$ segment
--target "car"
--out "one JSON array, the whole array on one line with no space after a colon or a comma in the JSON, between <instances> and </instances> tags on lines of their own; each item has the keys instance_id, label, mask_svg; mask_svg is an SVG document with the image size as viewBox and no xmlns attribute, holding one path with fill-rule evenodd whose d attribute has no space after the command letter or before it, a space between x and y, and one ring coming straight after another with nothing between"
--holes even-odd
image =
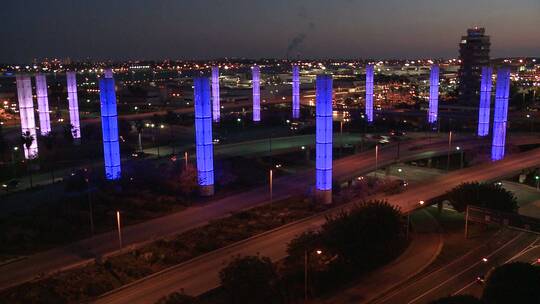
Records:
<instances>
[{"instance_id":1,"label":"car","mask_svg":"<svg viewBox=\"0 0 540 304\"><path fill-rule=\"evenodd\" d=\"M485 282L485 275L479 275L478 277L477 275L476 282L479 284L484 284Z\"/></svg>"},{"instance_id":2,"label":"car","mask_svg":"<svg viewBox=\"0 0 540 304\"><path fill-rule=\"evenodd\" d=\"M135 152L130 155L134 158L142 159L148 157L150 154L143 152Z\"/></svg>"},{"instance_id":3,"label":"car","mask_svg":"<svg viewBox=\"0 0 540 304\"><path fill-rule=\"evenodd\" d=\"M16 180L14 179L2 184L2 189L9 192L11 190L16 189L19 183L19 180Z\"/></svg>"}]
</instances>

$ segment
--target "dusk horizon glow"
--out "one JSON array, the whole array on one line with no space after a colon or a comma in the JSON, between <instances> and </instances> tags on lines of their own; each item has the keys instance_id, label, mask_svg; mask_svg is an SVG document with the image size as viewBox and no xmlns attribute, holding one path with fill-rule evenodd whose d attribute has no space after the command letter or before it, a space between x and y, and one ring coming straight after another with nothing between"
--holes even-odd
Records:
<instances>
[{"instance_id":1,"label":"dusk horizon glow","mask_svg":"<svg viewBox=\"0 0 540 304\"><path fill-rule=\"evenodd\" d=\"M378 59L433 58L457 58L460 38L470 26L484 27L492 42L492 58L505 57L539 56L540 37L537 33L540 23L540 2L531 0L502 1L496 0L455 1L451 3L434 3L423 0L413 0L404 5L401 1L391 0L382 2L349 0L326 1L318 0L284 1L211 0L191 1L111 1L75 2L66 0L48 1L29 0L5 3L0 11L3 24L0 30L5 45L11 46L0 51L0 63L28 63L34 59L53 58L70 58L74 60L157 60L212 59L229 57L257 59L262 58L320 59L331 58L374 58Z\"/></svg>"}]
</instances>

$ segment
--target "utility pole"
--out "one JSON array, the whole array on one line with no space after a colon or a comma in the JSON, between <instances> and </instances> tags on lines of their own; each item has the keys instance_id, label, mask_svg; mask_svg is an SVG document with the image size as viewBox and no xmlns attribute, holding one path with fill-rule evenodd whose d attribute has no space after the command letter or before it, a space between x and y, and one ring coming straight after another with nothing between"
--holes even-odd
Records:
<instances>
[{"instance_id":1,"label":"utility pole","mask_svg":"<svg viewBox=\"0 0 540 304\"><path fill-rule=\"evenodd\" d=\"M449 171L450 161L451 141L452 143L452 131L449 131L448 149L447 154L447 171Z\"/></svg>"}]
</instances>

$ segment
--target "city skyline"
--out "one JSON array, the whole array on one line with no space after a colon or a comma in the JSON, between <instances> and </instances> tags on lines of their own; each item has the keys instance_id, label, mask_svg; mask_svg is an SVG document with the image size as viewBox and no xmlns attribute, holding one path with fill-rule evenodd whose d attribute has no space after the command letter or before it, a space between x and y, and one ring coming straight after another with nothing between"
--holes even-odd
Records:
<instances>
[{"instance_id":1,"label":"city skyline","mask_svg":"<svg viewBox=\"0 0 540 304\"><path fill-rule=\"evenodd\" d=\"M210 59L228 57L263 58L430 58L458 58L457 45L468 27L483 26L492 41L491 58L504 57L539 56L540 40L536 32L540 22L540 3L532 0L520 0L511 2L480 0L469 2L461 0L453 3L432 3L422 0L414 0L405 6L397 0L364 3L354 0L342 0L330 3L323 1L275 1L271 3L239 0L229 2L217 0L170 2L120 1L83 3L60 0L44 3L30 0L5 4L0 12L4 25L0 30L5 47L0 52L0 63L23 63L47 57L102 60Z\"/></svg>"}]
</instances>

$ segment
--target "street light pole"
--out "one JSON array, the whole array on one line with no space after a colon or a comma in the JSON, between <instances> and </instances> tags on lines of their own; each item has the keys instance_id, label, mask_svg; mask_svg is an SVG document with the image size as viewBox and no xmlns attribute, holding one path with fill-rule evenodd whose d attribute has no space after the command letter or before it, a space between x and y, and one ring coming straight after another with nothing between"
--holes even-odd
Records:
<instances>
[{"instance_id":1,"label":"street light pole","mask_svg":"<svg viewBox=\"0 0 540 304\"><path fill-rule=\"evenodd\" d=\"M451 141L452 143L452 131L449 131L448 149L447 156L447 171L449 171L450 161Z\"/></svg>"},{"instance_id":2,"label":"street light pole","mask_svg":"<svg viewBox=\"0 0 540 304\"><path fill-rule=\"evenodd\" d=\"M187 170L188 164L188 153L186 150L184 154L185 163L185 167Z\"/></svg>"},{"instance_id":3,"label":"street light pole","mask_svg":"<svg viewBox=\"0 0 540 304\"><path fill-rule=\"evenodd\" d=\"M378 149L379 151L378 147L380 146L376 145L375 150L375 176L377 175L378 165Z\"/></svg>"},{"instance_id":4,"label":"street light pole","mask_svg":"<svg viewBox=\"0 0 540 304\"><path fill-rule=\"evenodd\" d=\"M343 142L343 120L341 120L340 123L340 151L339 149L340 153L340 156L342 156Z\"/></svg>"},{"instance_id":5,"label":"street light pole","mask_svg":"<svg viewBox=\"0 0 540 304\"><path fill-rule=\"evenodd\" d=\"M270 198L270 203L272 203L273 197L273 171L274 170L270 169L269 174L269 182Z\"/></svg>"},{"instance_id":6,"label":"street light pole","mask_svg":"<svg viewBox=\"0 0 540 304\"><path fill-rule=\"evenodd\" d=\"M307 249L305 249L304 262L304 283L304 295L305 303L307 303L308 297L308 266L308 254Z\"/></svg>"},{"instance_id":7,"label":"street light pole","mask_svg":"<svg viewBox=\"0 0 540 304\"><path fill-rule=\"evenodd\" d=\"M119 242L119 246L121 250L122 248L122 241L121 224L120 213L118 210L116 213L117 223L118 234Z\"/></svg>"},{"instance_id":8,"label":"street light pole","mask_svg":"<svg viewBox=\"0 0 540 304\"><path fill-rule=\"evenodd\" d=\"M94 234L94 227L93 212L93 208L92 204L89 180L89 178L86 179L87 187L87 197L89 206L90 218L90 222L91 236L95 235Z\"/></svg>"}]
</instances>

